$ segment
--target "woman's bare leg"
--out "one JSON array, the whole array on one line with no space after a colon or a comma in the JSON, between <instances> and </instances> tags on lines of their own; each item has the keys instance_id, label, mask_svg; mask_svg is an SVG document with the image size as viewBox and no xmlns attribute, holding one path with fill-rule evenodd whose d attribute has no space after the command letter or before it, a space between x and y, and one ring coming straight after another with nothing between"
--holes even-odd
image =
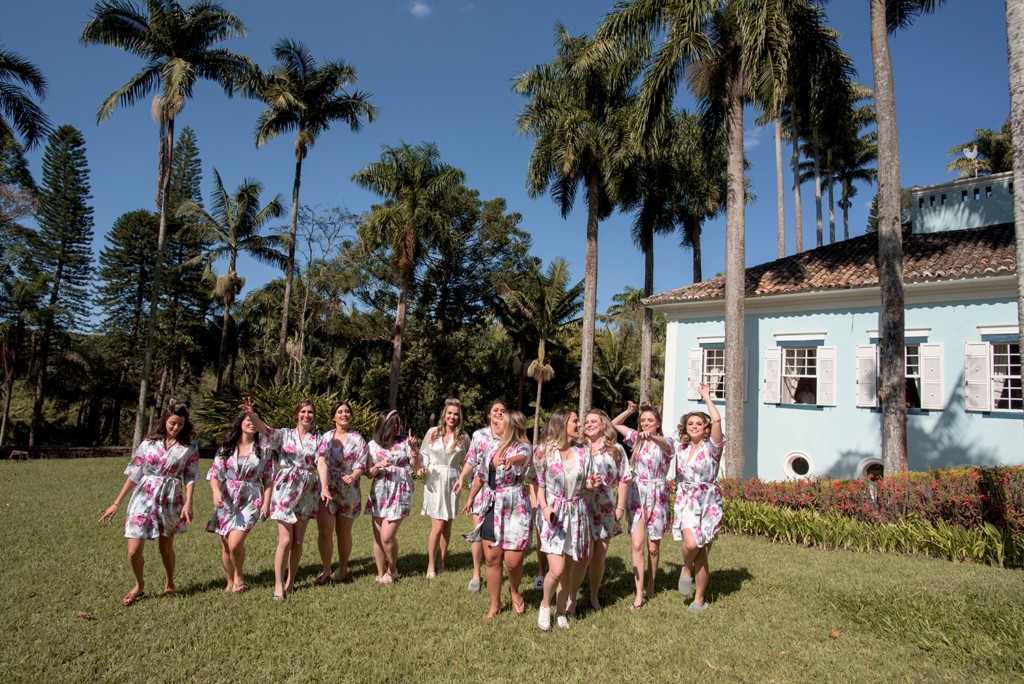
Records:
<instances>
[{"instance_id":1,"label":"woman's bare leg","mask_svg":"<svg viewBox=\"0 0 1024 684\"><path fill-rule=\"evenodd\" d=\"M249 531L236 531L230 531L224 539L230 558L232 565L233 572L232 585L232 591L236 591L244 584L243 575L243 567L245 560L245 541Z\"/></svg>"},{"instance_id":2,"label":"woman's bare leg","mask_svg":"<svg viewBox=\"0 0 1024 684\"><path fill-rule=\"evenodd\" d=\"M331 514L327 504L321 503L316 518L318 533L317 542L322 564L322 569L317 581L324 581L331 577L331 565L333 554L334 537L336 524L336 516Z\"/></svg>"},{"instance_id":3,"label":"woman's bare leg","mask_svg":"<svg viewBox=\"0 0 1024 684\"><path fill-rule=\"evenodd\" d=\"M548 571L545 575L541 607L551 607L551 601L555 594L558 586L565 566L563 556L552 554L548 554Z\"/></svg>"},{"instance_id":4,"label":"woman's bare leg","mask_svg":"<svg viewBox=\"0 0 1024 684\"><path fill-rule=\"evenodd\" d=\"M285 582L286 566L289 561L293 537L293 525L282 521L278 520L279 541L275 554L274 568L275 576L275 581L274 596L285 596Z\"/></svg>"},{"instance_id":5,"label":"woman's bare leg","mask_svg":"<svg viewBox=\"0 0 1024 684\"><path fill-rule=\"evenodd\" d=\"M428 538L428 556L427 575L430 576L436 573L435 561L445 521L433 518L431 518L431 529Z\"/></svg>"},{"instance_id":6,"label":"woman's bare leg","mask_svg":"<svg viewBox=\"0 0 1024 684\"><path fill-rule=\"evenodd\" d=\"M382 579L387 572L387 565L381 537L382 537L381 529L384 518L376 517L372 517L372 525L374 537L373 549L373 553L377 570L377 579Z\"/></svg>"},{"instance_id":7,"label":"woman's bare leg","mask_svg":"<svg viewBox=\"0 0 1024 684\"><path fill-rule=\"evenodd\" d=\"M452 520L443 521L439 545L439 555L437 567L438 571L444 571L446 558L452 530Z\"/></svg>"},{"instance_id":8,"label":"woman's bare leg","mask_svg":"<svg viewBox=\"0 0 1024 684\"><path fill-rule=\"evenodd\" d=\"M221 537L222 547L222 564L225 570L226 582L225 592L232 592L234 584L236 572L228 544L228 538L226 535Z\"/></svg>"},{"instance_id":9,"label":"woman's bare leg","mask_svg":"<svg viewBox=\"0 0 1024 684\"><path fill-rule=\"evenodd\" d=\"M488 592L490 596L490 609L485 617L489 620L501 610L501 593L503 577L503 551L500 547L496 548L490 548L490 543L484 546Z\"/></svg>"},{"instance_id":10,"label":"woman's bare leg","mask_svg":"<svg viewBox=\"0 0 1024 684\"><path fill-rule=\"evenodd\" d=\"M388 573L394 578L399 576L397 565L398 550L397 533L402 520L391 521L387 520L383 520L380 527L381 545L385 557Z\"/></svg>"},{"instance_id":11,"label":"woman's bare leg","mask_svg":"<svg viewBox=\"0 0 1024 684\"><path fill-rule=\"evenodd\" d=\"M632 560L636 596L633 603L634 606L640 606L645 599L644 592L644 574L646 565L644 555L644 549L646 538L646 525L641 521L635 525L631 534Z\"/></svg>"},{"instance_id":12,"label":"woman's bare leg","mask_svg":"<svg viewBox=\"0 0 1024 684\"><path fill-rule=\"evenodd\" d=\"M146 539L138 539L128 538L128 550L129 564L136 580L136 584L134 588L125 598L132 597L132 602L135 596L145 591L144 568L144 561L143 552Z\"/></svg>"},{"instance_id":13,"label":"woman's bare leg","mask_svg":"<svg viewBox=\"0 0 1024 684\"><path fill-rule=\"evenodd\" d=\"M294 588L295 581L303 550L303 540L309 520L298 521L294 525L293 537L290 550L288 579L285 588L286 592L291 592Z\"/></svg>"},{"instance_id":14,"label":"woman's bare leg","mask_svg":"<svg viewBox=\"0 0 1024 684\"><path fill-rule=\"evenodd\" d=\"M600 608L598 593L604 576L606 559L610 541L610 539L593 539L591 558L589 568L590 590L590 602L592 607L596 609Z\"/></svg>"},{"instance_id":15,"label":"woman's bare leg","mask_svg":"<svg viewBox=\"0 0 1024 684\"><path fill-rule=\"evenodd\" d=\"M176 589L174 581L174 574L176 559L173 547L174 536L160 536L158 539L158 545L165 572L165 593L174 593Z\"/></svg>"},{"instance_id":16,"label":"woman's bare leg","mask_svg":"<svg viewBox=\"0 0 1024 684\"><path fill-rule=\"evenodd\" d=\"M654 540L648 539L648 575L646 596L651 599L654 595L654 588L660 555L660 540Z\"/></svg>"},{"instance_id":17,"label":"woman's bare leg","mask_svg":"<svg viewBox=\"0 0 1024 684\"><path fill-rule=\"evenodd\" d=\"M569 556L562 556L563 563L563 567L558 585L556 601L556 615L562 615L565 613L574 573L578 564Z\"/></svg>"},{"instance_id":18,"label":"woman's bare leg","mask_svg":"<svg viewBox=\"0 0 1024 684\"><path fill-rule=\"evenodd\" d=\"M520 594L520 584L522 577L525 552L521 551L512 551L506 550L504 553L504 560L507 570L510 583L510 590L512 599L513 607L520 605L525 609L525 603Z\"/></svg>"},{"instance_id":19,"label":"woman's bare leg","mask_svg":"<svg viewBox=\"0 0 1024 684\"><path fill-rule=\"evenodd\" d=\"M356 518L351 518L338 514L336 521L336 527L338 543L339 559L339 567L334 581L341 582L347 575L347 566L351 553L353 543L352 536L352 529Z\"/></svg>"}]
</instances>

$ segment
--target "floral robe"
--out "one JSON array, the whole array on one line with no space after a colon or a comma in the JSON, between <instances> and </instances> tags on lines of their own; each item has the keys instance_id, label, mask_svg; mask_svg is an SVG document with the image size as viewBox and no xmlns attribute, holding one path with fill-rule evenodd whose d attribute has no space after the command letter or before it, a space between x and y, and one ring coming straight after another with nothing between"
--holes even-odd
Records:
<instances>
[{"instance_id":1,"label":"floral robe","mask_svg":"<svg viewBox=\"0 0 1024 684\"><path fill-rule=\"evenodd\" d=\"M645 523L649 539L653 541L662 539L667 526L670 496L666 480L670 467L675 444L671 437L664 436L670 450L664 453L652 440L647 440L634 456L632 466L632 479L627 492L626 510L628 530L631 535L636 524ZM639 434L632 429L625 439L626 447L632 447L636 442Z\"/></svg>"},{"instance_id":2,"label":"floral robe","mask_svg":"<svg viewBox=\"0 0 1024 684\"><path fill-rule=\"evenodd\" d=\"M591 542L590 517L583 496L588 479L594 472L593 460L582 445L574 443L571 448L577 460L578 472L573 492L566 492L567 484L562 461L556 445L546 445L537 463L539 484L545 491L546 504L555 511L556 521L544 520L540 537L540 552L571 556L575 561L586 557L590 554Z\"/></svg>"},{"instance_id":3,"label":"floral robe","mask_svg":"<svg viewBox=\"0 0 1024 684\"><path fill-rule=\"evenodd\" d=\"M304 440L300 440L297 429L271 429L265 440L271 450L278 451L278 469L274 476L274 483L271 499L271 519L291 524L310 519L315 516L318 507L319 495L319 478L315 466L320 440L319 434L315 432L308 432Z\"/></svg>"},{"instance_id":4,"label":"floral robe","mask_svg":"<svg viewBox=\"0 0 1024 684\"><path fill-rule=\"evenodd\" d=\"M414 489L412 477L411 463L413 455L409 447L407 438L399 436L390 450L384 448L373 441L368 444L370 466L382 460L391 460L390 465L379 469L372 482L364 513L391 521L401 520L408 516L411 508Z\"/></svg>"},{"instance_id":5,"label":"floral robe","mask_svg":"<svg viewBox=\"0 0 1024 684\"><path fill-rule=\"evenodd\" d=\"M318 449L318 460L323 459L327 467L327 482L331 500L327 505L329 514L333 516L340 514L348 518L357 518L361 512L361 491L358 479L347 485L342 481L342 477L352 475L353 471L360 468L364 471L370 467L368 447L363 437L356 431L350 429L341 440L341 446L332 446L336 430L332 429L322 435Z\"/></svg>"},{"instance_id":6,"label":"floral robe","mask_svg":"<svg viewBox=\"0 0 1024 684\"><path fill-rule=\"evenodd\" d=\"M125 538L152 539L163 536L173 536L187 531L187 526L181 516L185 501L183 487L195 483L198 476L199 452L193 442L186 446L175 440L169 448L165 448L163 439L143 441L136 452L124 473L136 486L128 505L126 513Z\"/></svg>"},{"instance_id":7,"label":"floral robe","mask_svg":"<svg viewBox=\"0 0 1024 684\"><path fill-rule=\"evenodd\" d=\"M486 519L485 512L493 506L494 535L496 542L490 543L490 547L514 551L527 550L533 530L533 517L528 486L535 483L530 457L531 448L529 444L517 444L509 448L505 458L513 458L524 454L527 462L520 466L512 466L507 469L498 466L495 475L495 490L489 487L489 469L492 458L478 462L475 469L475 478L483 482L482 493L481 515L476 528L464 537L471 542L482 542L481 531Z\"/></svg>"},{"instance_id":8,"label":"floral robe","mask_svg":"<svg viewBox=\"0 0 1024 684\"><path fill-rule=\"evenodd\" d=\"M490 425L474 432L466 458L466 463L470 464L475 472L478 462L487 462L493 457L493 453L500 442L500 438L493 436ZM481 489L474 501L471 510L475 515L482 511L481 506L485 490Z\"/></svg>"},{"instance_id":9,"label":"floral robe","mask_svg":"<svg viewBox=\"0 0 1024 684\"><path fill-rule=\"evenodd\" d=\"M428 431L420 448L422 466L427 470L423 484L424 490L421 514L439 520L453 520L458 514L458 496L454 494L453 489L460 473L460 465L467 457L469 446L468 434L462 433L453 437L450 444L446 444L443 433L435 441L431 441L438 428L434 427Z\"/></svg>"},{"instance_id":10,"label":"floral robe","mask_svg":"<svg viewBox=\"0 0 1024 684\"><path fill-rule=\"evenodd\" d=\"M602 445L601 451L596 457L591 453L595 470L601 476L601 484L594 490L585 492L584 496L591 519L591 531L593 539L610 539L623 533L620 523L615 516L615 510L617 503L617 489L619 484L630 482L631 472L627 456L622 446L616 443L618 466L614 455L608 452L607 448Z\"/></svg>"},{"instance_id":11,"label":"floral robe","mask_svg":"<svg viewBox=\"0 0 1024 684\"><path fill-rule=\"evenodd\" d=\"M217 479L224 506L214 509L206 528L208 532L224 536L233 531L247 531L252 529L259 520L259 514L263 501L263 489L272 484L274 474L273 451L267 447L263 435L257 435L247 457L240 459L237 445L227 457L222 449L217 450L212 465L206 476L207 480Z\"/></svg>"},{"instance_id":12,"label":"floral robe","mask_svg":"<svg viewBox=\"0 0 1024 684\"><path fill-rule=\"evenodd\" d=\"M699 548L715 540L722 524L723 506L720 486L715 482L725 441L724 435L722 442L716 445L709 439L704 440L691 457L689 444L677 444L669 478L675 480L678 484L674 507L673 536L676 541L683 540L683 529L691 529Z\"/></svg>"}]
</instances>

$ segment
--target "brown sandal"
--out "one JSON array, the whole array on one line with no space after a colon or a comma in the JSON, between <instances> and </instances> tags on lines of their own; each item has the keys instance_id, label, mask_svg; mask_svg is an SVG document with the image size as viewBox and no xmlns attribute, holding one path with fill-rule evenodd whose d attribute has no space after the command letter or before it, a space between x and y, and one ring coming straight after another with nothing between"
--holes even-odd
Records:
<instances>
[{"instance_id":1,"label":"brown sandal","mask_svg":"<svg viewBox=\"0 0 1024 684\"><path fill-rule=\"evenodd\" d=\"M126 607L131 605L138 600L145 597L145 590L137 591L133 589L122 599L122 605Z\"/></svg>"}]
</instances>

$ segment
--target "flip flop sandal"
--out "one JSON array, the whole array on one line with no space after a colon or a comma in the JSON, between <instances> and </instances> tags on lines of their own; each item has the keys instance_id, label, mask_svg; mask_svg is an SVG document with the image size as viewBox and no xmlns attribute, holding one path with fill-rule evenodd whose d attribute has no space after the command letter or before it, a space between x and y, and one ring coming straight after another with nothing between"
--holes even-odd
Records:
<instances>
[{"instance_id":1,"label":"flip flop sandal","mask_svg":"<svg viewBox=\"0 0 1024 684\"><path fill-rule=\"evenodd\" d=\"M239 593L245 590L246 586L243 581L243 583L233 583L232 593Z\"/></svg>"},{"instance_id":2,"label":"flip flop sandal","mask_svg":"<svg viewBox=\"0 0 1024 684\"><path fill-rule=\"evenodd\" d=\"M122 605L126 607L131 605L140 599L145 597L145 591L143 590L136 593L133 593L134 590L126 594L122 601Z\"/></svg>"},{"instance_id":3,"label":"flip flop sandal","mask_svg":"<svg viewBox=\"0 0 1024 684\"><path fill-rule=\"evenodd\" d=\"M648 601L644 600L639 605L635 604L631 604L628 609L629 612L635 612L639 610L645 606Z\"/></svg>"},{"instance_id":4,"label":"flip flop sandal","mask_svg":"<svg viewBox=\"0 0 1024 684\"><path fill-rule=\"evenodd\" d=\"M317 577L314 581L315 585L321 586L327 583L331 580L331 576L329 572L327 575L322 574Z\"/></svg>"},{"instance_id":5,"label":"flip flop sandal","mask_svg":"<svg viewBox=\"0 0 1024 684\"><path fill-rule=\"evenodd\" d=\"M514 612L518 615L524 614L525 610L525 600L520 594L520 603L517 607L514 596L512 599L512 607Z\"/></svg>"}]
</instances>

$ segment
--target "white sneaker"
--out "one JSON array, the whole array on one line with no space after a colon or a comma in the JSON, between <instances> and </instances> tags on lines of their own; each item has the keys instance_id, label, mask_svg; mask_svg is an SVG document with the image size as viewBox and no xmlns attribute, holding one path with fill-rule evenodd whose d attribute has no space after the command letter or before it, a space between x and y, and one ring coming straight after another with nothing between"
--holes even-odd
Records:
<instances>
[{"instance_id":1,"label":"white sneaker","mask_svg":"<svg viewBox=\"0 0 1024 684\"><path fill-rule=\"evenodd\" d=\"M544 631L548 631L550 628L550 606L547 607L541 606L539 610L538 621L538 626Z\"/></svg>"},{"instance_id":2,"label":"white sneaker","mask_svg":"<svg viewBox=\"0 0 1024 684\"><path fill-rule=\"evenodd\" d=\"M536 577L534 584L534 590L543 590L544 580L545 578L542 574Z\"/></svg>"},{"instance_id":3,"label":"white sneaker","mask_svg":"<svg viewBox=\"0 0 1024 684\"><path fill-rule=\"evenodd\" d=\"M569 624L566 615L562 614L557 616L556 620L558 628L565 629L569 629Z\"/></svg>"}]
</instances>

